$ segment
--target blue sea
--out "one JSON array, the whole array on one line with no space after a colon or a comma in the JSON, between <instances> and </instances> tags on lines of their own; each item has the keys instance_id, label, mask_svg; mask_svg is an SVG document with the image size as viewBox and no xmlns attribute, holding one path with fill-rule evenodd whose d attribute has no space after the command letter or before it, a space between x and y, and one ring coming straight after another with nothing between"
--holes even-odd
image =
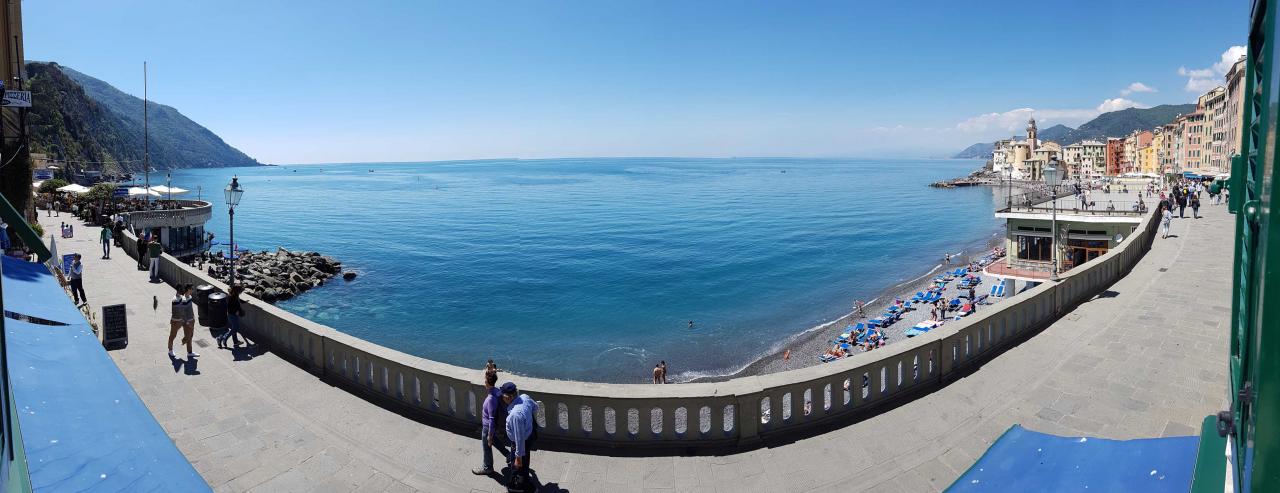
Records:
<instances>
[{"instance_id":1,"label":"blue sea","mask_svg":"<svg viewBox=\"0 0 1280 493\"><path fill-rule=\"evenodd\" d=\"M987 187L933 189L927 183L968 173L981 164L971 160L941 160L596 158L375 164L357 163L174 171L173 184L214 202L214 219L206 226L225 242L228 226L222 190L235 173L246 191L235 216L237 243L251 249L315 250L335 257L360 276L350 283L338 279L278 306L353 335L421 357L478 368L490 357L510 371L539 377L616 382L646 382L655 363L664 359L677 379L733 373L802 332L848 312L854 299L872 299L888 287L927 273L947 252L978 252L1000 227L992 215L994 195Z\"/></svg>"}]
</instances>

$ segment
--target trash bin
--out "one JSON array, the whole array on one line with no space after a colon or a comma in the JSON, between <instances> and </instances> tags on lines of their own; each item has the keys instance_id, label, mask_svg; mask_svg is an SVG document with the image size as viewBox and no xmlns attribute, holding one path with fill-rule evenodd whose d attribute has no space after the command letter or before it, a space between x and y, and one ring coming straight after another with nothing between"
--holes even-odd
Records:
<instances>
[{"instance_id":1,"label":"trash bin","mask_svg":"<svg viewBox=\"0 0 1280 493\"><path fill-rule=\"evenodd\" d=\"M227 326L227 295L220 292L215 292L208 296L207 306L205 320L202 324L210 328L223 328Z\"/></svg>"},{"instance_id":2,"label":"trash bin","mask_svg":"<svg viewBox=\"0 0 1280 493\"><path fill-rule=\"evenodd\" d=\"M210 326L208 319L208 300L209 296L218 291L211 285L206 284L198 286L195 290L195 296L193 300L197 307L198 317L199 324L203 326Z\"/></svg>"}]
</instances>

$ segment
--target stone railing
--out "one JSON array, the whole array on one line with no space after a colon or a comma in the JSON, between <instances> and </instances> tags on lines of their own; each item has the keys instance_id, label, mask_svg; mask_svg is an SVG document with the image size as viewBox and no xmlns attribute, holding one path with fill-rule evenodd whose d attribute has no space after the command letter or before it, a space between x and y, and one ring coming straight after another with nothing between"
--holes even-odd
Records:
<instances>
[{"instance_id":1,"label":"stone railing","mask_svg":"<svg viewBox=\"0 0 1280 493\"><path fill-rule=\"evenodd\" d=\"M737 450L777 439L786 440L868 416L941 387L1051 323L1066 310L1097 295L1126 274L1148 250L1157 220L1148 215L1129 237L1107 253L1062 275L1060 282L1046 282L926 334L828 364L760 376L737 378L725 382L670 385L608 384L509 377L541 403L537 419L544 445L590 451L614 448L649 449L649 453L678 453ZM425 421L469 433L478 433L478 411L484 395L480 369L464 368L416 357L356 338L249 297L243 325L250 336L305 369L381 405L398 408ZM165 254L161 264L161 276L170 283L210 284L225 291L225 285ZM125 249L135 253L134 238L126 236Z\"/></svg>"},{"instance_id":2,"label":"stone railing","mask_svg":"<svg viewBox=\"0 0 1280 493\"><path fill-rule=\"evenodd\" d=\"M138 228L179 227L186 226L203 225L212 217L212 207L210 203L203 201L181 200L174 200L183 208L177 209L153 210L121 213L126 217L126 221L131 227Z\"/></svg>"}]
</instances>

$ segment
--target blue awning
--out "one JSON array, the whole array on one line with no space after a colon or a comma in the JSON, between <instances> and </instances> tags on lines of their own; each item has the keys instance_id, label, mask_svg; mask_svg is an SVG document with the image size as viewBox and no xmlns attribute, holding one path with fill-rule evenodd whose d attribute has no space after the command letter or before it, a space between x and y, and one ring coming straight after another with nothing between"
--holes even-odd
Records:
<instances>
[{"instance_id":1,"label":"blue awning","mask_svg":"<svg viewBox=\"0 0 1280 493\"><path fill-rule=\"evenodd\" d=\"M1032 431L1015 424L992 445L982 457L948 488L948 492L1073 491L1127 491L1184 493L1189 491L1200 437L1194 436L1125 440L1077 437L1063 437Z\"/></svg>"},{"instance_id":2,"label":"blue awning","mask_svg":"<svg viewBox=\"0 0 1280 493\"><path fill-rule=\"evenodd\" d=\"M4 323L12 389L33 491L209 491L208 486L184 457L106 353L90 326L58 285L55 277L42 265L3 258L3 286L5 310L68 325L56 325L6 316Z\"/></svg>"}]
</instances>

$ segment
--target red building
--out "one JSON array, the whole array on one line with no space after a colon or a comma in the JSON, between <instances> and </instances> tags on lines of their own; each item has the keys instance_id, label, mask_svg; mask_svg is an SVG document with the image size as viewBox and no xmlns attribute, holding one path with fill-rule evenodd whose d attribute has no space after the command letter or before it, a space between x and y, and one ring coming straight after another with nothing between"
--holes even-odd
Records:
<instances>
[{"instance_id":1,"label":"red building","mask_svg":"<svg viewBox=\"0 0 1280 493\"><path fill-rule=\"evenodd\" d=\"M1124 148L1124 139L1116 138L1108 138L1106 144L1106 151L1105 155L1106 163L1106 175L1111 176L1117 176L1123 173L1121 158Z\"/></svg>"}]
</instances>

